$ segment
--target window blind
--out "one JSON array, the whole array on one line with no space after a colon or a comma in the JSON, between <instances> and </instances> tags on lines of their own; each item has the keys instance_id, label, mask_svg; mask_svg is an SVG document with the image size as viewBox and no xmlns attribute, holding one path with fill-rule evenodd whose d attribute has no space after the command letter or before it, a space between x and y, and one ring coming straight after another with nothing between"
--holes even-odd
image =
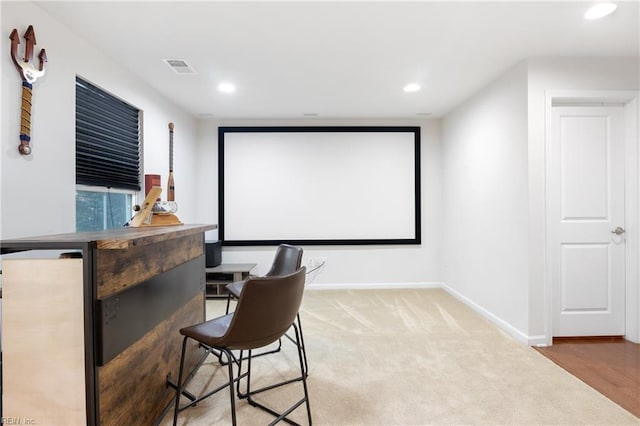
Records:
<instances>
[{"instance_id":1,"label":"window blind","mask_svg":"<svg viewBox=\"0 0 640 426\"><path fill-rule=\"evenodd\" d=\"M76 184L135 190L140 190L140 158L139 127L139 110L86 81L76 76Z\"/></svg>"}]
</instances>

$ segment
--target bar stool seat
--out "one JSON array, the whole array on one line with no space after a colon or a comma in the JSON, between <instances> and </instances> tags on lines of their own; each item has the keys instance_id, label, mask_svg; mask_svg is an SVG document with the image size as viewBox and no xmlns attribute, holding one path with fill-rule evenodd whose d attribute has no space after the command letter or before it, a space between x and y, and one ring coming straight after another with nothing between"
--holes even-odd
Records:
<instances>
[{"instance_id":1,"label":"bar stool seat","mask_svg":"<svg viewBox=\"0 0 640 426\"><path fill-rule=\"evenodd\" d=\"M226 289L228 292L228 301L229 301L231 297L236 298L237 299L241 293L242 289L244 285L245 281L237 281L226 285ZM227 311L228 313L228 309L227 307Z\"/></svg>"},{"instance_id":2,"label":"bar stool seat","mask_svg":"<svg viewBox=\"0 0 640 426\"><path fill-rule=\"evenodd\" d=\"M180 332L184 335L196 340L205 345L211 347L217 346L218 342L220 342L230 325L234 314L228 314L215 319L181 329Z\"/></svg>"}]
</instances>

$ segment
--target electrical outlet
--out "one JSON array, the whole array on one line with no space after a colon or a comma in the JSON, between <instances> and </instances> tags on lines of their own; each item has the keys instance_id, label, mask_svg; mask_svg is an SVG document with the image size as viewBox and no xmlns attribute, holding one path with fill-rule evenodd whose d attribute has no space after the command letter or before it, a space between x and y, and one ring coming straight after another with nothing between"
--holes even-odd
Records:
<instances>
[{"instance_id":1,"label":"electrical outlet","mask_svg":"<svg viewBox=\"0 0 640 426\"><path fill-rule=\"evenodd\" d=\"M325 265L326 263L327 258L325 257L312 257L307 259L308 270L312 270L318 268Z\"/></svg>"},{"instance_id":2,"label":"electrical outlet","mask_svg":"<svg viewBox=\"0 0 640 426\"><path fill-rule=\"evenodd\" d=\"M312 257L307 259L307 266L309 270L315 269L325 265L328 258L324 257Z\"/></svg>"}]
</instances>

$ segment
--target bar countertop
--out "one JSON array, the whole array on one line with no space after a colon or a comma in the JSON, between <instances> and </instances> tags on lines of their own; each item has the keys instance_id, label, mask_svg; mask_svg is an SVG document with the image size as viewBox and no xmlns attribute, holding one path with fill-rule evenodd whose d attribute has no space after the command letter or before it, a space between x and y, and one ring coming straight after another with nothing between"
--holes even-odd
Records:
<instances>
[{"instance_id":1,"label":"bar countertop","mask_svg":"<svg viewBox=\"0 0 640 426\"><path fill-rule=\"evenodd\" d=\"M46 248L78 248L87 243L95 242L97 249L125 249L142 246L194 234L201 233L210 230L217 229L217 225L193 224L184 224L176 226L144 227L132 228L128 227L101 231L94 231L47 235L4 240L0 241L0 250L2 254L23 250Z\"/></svg>"}]
</instances>

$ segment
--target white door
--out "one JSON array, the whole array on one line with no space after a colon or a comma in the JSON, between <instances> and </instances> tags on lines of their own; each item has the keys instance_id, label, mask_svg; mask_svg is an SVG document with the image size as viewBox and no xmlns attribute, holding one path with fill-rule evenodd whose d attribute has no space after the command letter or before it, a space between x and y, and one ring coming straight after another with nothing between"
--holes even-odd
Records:
<instances>
[{"instance_id":1,"label":"white door","mask_svg":"<svg viewBox=\"0 0 640 426\"><path fill-rule=\"evenodd\" d=\"M623 117L623 106L557 106L553 107L549 167L550 179L549 234L553 308L553 336L625 335L625 240L624 225L625 163Z\"/></svg>"}]
</instances>

